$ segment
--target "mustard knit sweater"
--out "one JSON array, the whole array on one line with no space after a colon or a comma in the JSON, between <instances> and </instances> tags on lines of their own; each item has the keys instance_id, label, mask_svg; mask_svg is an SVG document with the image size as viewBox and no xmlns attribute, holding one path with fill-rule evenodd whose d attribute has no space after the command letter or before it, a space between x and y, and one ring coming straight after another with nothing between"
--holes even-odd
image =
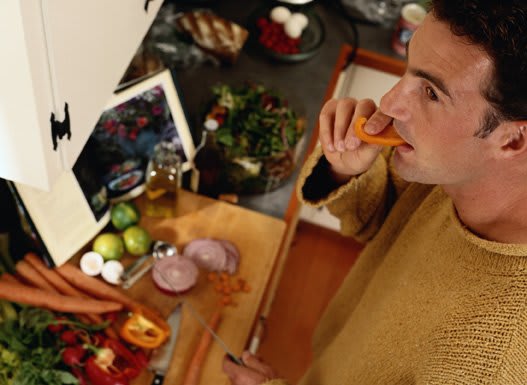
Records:
<instances>
[{"instance_id":1,"label":"mustard knit sweater","mask_svg":"<svg viewBox=\"0 0 527 385\"><path fill-rule=\"evenodd\" d=\"M328 164L318 147L307 161L301 173L298 186L299 197L306 204L316 206L325 205L340 219L342 232L368 243L327 309L315 333L313 341L314 361L301 381L301 385L484 385L527 385L527 245L504 244L481 239L465 228L458 218L452 202L440 187L406 183L396 177L388 165L387 156L379 156L371 169L343 186L334 186L326 176ZM265 385L284 385L284 380L272 380Z\"/></svg>"}]
</instances>

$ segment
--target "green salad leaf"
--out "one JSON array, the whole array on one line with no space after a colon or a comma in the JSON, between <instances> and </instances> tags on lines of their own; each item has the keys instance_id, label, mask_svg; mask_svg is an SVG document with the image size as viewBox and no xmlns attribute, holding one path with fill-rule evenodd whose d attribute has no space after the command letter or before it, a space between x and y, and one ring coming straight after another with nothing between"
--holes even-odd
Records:
<instances>
[{"instance_id":1,"label":"green salad leaf","mask_svg":"<svg viewBox=\"0 0 527 385\"><path fill-rule=\"evenodd\" d=\"M223 83L212 88L214 96L212 111L206 117L218 120L220 126L216 134L217 140L224 148L226 154L229 158L270 156L292 150L301 138L304 132L303 119L298 118L296 114L288 105L287 101L276 92L258 84L246 84L241 87L233 87Z\"/></svg>"},{"instance_id":2,"label":"green salad leaf","mask_svg":"<svg viewBox=\"0 0 527 385\"><path fill-rule=\"evenodd\" d=\"M46 328L55 321L55 315L51 312L43 309L31 307L22 307L18 314L16 319L7 319L0 323L0 385L61 385L78 384L78 380L61 364L61 341Z\"/></svg>"}]
</instances>

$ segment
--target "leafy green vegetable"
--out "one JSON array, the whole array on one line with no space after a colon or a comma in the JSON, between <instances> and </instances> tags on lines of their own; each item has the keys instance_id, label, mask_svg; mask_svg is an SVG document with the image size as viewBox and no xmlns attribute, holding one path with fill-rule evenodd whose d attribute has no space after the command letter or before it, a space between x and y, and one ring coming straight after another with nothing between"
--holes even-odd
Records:
<instances>
[{"instance_id":1,"label":"leafy green vegetable","mask_svg":"<svg viewBox=\"0 0 527 385\"><path fill-rule=\"evenodd\" d=\"M249 84L237 88L221 84L212 88L215 99L213 103L213 110L220 112L216 114L210 114L206 117L218 119L220 126L216 135L218 141L223 147L228 158L251 157L263 157L285 152L293 149L303 134L304 130L303 120L298 118L293 110L288 107L287 101L273 91L268 89L261 85Z\"/></svg>"},{"instance_id":2,"label":"leafy green vegetable","mask_svg":"<svg viewBox=\"0 0 527 385\"><path fill-rule=\"evenodd\" d=\"M17 373L20 366L20 358L17 353L12 352L0 345L0 384L5 385L3 384L10 385L13 383L13 379Z\"/></svg>"},{"instance_id":3,"label":"leafy green vegetable","mask_svg":"<svg viewBox=\"0 0 527 385\"><path fill-rule=\"evenodd\" d=\"M0 385L61 385L78 384L78 380L64 367L61 361L62 342L46 328L55 321L55 314L44 309L29 307L22 307L16 319L7 319L0 323ZM75 325L83 325L75 321L65 321Z\"/></svg>"}]
</instances>

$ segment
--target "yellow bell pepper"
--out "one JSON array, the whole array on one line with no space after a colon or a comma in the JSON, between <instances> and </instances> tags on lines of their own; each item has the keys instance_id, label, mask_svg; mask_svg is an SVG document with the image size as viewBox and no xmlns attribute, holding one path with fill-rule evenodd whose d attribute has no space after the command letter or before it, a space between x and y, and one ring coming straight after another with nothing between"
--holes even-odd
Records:
<instances>
[{"instance_id":1,"label":"yellow bell pepper","mask_svg":"<svg viewBox=\"0 0 527 385\"><path fill-rule=\"evenodd\" d=\"M120 336L126 341L139 347L150 349L156 348L163 344L170 334L170 329L164 320L155 320L163 322L154 322L148 318L147 318L140 312L132 314L123 324L120 330Z\"/></svg>"}]
</instances>

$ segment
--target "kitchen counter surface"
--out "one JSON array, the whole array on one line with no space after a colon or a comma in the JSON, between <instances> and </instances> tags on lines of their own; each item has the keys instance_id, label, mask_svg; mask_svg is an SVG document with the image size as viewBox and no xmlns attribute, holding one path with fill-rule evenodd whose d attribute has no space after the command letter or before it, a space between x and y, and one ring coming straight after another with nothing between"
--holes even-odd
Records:
<instances>
[{"instance_id":1,"label":"kitchen counter surface","mask_svg":"<svg viewBox=\"0 0 527 385\"><path fill-rule=\"evenodd\" d=\"M353 43L353 35L349 22L328 2L315 2L312 6L320 17L325 27L325 40L318 53L308 60L297 63L288 63L278 62L266 56L251 44L246 44L236 63L230 67L216 67L204 65L189 69L174 71L174 75L182 92L190 123L196 137L201 129L201 116L204 105L211 96L210 87L218 83L241 84L246 80L260 82L269 87L279 90L289 101L291 106L302 115L306 117L307 125L306 140L300 145L299 158L301 162L304 157L307 143L312 135L330 78L343 43ZM290 202L298 172L298 166L296 172L279 188L269 193L240 197L240 205L279 218L283 218ZM390 48L392 29L386 29L362 23L357 25L359 36L359 47L364 48L388 56L401 59ZM266 2L250 0L244 1L242 7L239 1L233 0L211 1L202 4L221 16L246 26L249 19L254 10ZM180 10L189 8L184 6Z\"/></svg>"}]
</instances>

